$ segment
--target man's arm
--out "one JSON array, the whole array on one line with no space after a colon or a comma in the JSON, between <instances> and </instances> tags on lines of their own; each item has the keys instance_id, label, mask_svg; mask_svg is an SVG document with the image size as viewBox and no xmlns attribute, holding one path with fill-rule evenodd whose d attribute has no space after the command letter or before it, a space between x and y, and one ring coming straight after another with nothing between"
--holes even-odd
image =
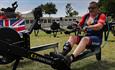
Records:
<instances>
[{"instance_id":1,"label":"man's arm","mask_svg":"<svg viewBox=\"0 0 115 70\"><path fill-rule=\"evenodd\" d=\"M106 16L103 14L101 14L97 23L98 24L92 25L90 25L86 28L90 28L94 30L98 30L102 29L104 25L106 20Z\"/></svg>"}]
</instances>

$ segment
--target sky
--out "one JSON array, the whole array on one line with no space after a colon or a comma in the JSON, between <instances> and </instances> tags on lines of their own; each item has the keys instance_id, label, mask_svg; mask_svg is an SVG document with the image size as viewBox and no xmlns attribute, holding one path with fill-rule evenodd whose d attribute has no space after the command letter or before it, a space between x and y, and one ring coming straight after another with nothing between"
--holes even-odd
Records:
<instances>
[{"instance_id":1,"label":"sky","mask_svg":"<svg viewBox=\"0 0 115 70\"><path fill-rule=\"evenodd\" d=\"M95 1L98 2L98 0L0 0L0 9L3 8L11 7L11 4L16 1L18 1L18 9L17 7L16 11L23 13L33 10L34 8L42 4L46 4L47 2L51 2L55 4L57 9L58 9L57 13L53 15L50 16L54 17L64 17L66 15L65 10L65 5L66 7L67 3L70 3L73 9L77 11L78 11L79 15L80 16L81 16L86 13L88 12L88 8L87 10L89 4L91 1ZM44 15L47 16L49 15Z\"/></svg>"}]
</instances>

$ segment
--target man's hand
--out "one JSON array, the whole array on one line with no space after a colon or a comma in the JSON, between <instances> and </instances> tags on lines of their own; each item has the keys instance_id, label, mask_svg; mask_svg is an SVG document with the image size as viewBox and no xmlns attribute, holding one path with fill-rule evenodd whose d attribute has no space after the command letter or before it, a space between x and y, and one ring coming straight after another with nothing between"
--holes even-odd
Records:
<instances>
[{"instance_id":1,"label":"man's hand","mask_svg":"<svg viewBox=\"0 0 115 70\"><path fill-rule=\"evenodd\" d=\"M83 29L83 31L87 31L88 27L89 26L84 26Z\"/></svg>"}]
</instances>

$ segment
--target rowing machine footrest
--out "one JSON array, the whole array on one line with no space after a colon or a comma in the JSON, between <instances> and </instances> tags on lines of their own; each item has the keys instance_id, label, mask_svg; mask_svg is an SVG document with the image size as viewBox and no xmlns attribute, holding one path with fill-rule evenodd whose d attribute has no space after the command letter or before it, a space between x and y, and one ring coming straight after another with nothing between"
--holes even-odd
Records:
<instances>
[{"instance_id":1,"label":"rowing machine footrest","mask_svg":"<svg viewBox=\"0 0 115 70\"><path fill-rule=\"evenodd\" d=\"M100 50L102 49L97 48L93 51L89 49L88 49L79 55L78 55L77 59L76 59L72 62L78 61L76 60L80 60L93 55L96 55L96 59L99 60L101 60L101 54Z\"/></svg>"}]
</instances>

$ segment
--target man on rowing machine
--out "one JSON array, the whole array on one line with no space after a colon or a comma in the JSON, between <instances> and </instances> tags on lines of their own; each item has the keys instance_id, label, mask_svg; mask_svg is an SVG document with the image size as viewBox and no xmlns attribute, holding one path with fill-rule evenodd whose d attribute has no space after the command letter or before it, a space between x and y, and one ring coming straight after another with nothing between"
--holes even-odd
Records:
<instances>
[{"instance_id":1,"label":"man on rowing machine","mask_svg":"<svg viewBox=\"0 0 115 70\"><path fill-rule=\"evenodd\" d=\"M73 48L74 44L78 44L73 53L70 55L68 57L70 61L71 62L72 62L77 59L79 54L83 52L86 48L88 48L92 50L96 49L94 48L96 47L100 47L101 43L102 44L103 28L104 24L105 24L106 18L105 14L101 13L100 14L99 8L97 3L93 1L94 2L90 2L89 4L89 8L88 6L89 13L88 13L83 16L82 17L79 23L79 26L85 30L87 29L86 34L85 36L70 36L66 43L64 44L63 48L62 55L66 56L71 50Z\"/></svg>"}]
</instances>

